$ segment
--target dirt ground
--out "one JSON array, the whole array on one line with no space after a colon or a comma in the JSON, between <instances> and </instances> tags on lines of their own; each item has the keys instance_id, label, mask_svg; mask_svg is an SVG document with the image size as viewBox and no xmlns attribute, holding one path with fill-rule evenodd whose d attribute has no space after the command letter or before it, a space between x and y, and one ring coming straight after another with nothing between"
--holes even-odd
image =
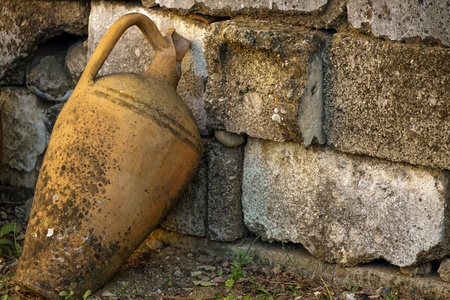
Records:
<instances>
[{"instance_id":1,"label":"dirt ground","mask_svg":"<svg viewBox=\"0 0 450 300\"><path fill-rule=\"evenodd\" d=\"M384 287L379 289L374 293L369 293L364 290L364 286L349 286L342 288L327 285L320 276L301 277L294 266L288 269L277 266L262 265L251 260L243 250L238 253L229 253L228 257L234 257L234 259L228 259L212 255L207 249L201 250L165 245L156 239L148 239L133 255L115 276L104 286L91 295L86 299L230 299L256 300L285 299L328 299L333 300L384 299L388 300L401 299L427 299L422 297L402 296L394 288ZM11 279L18 262L18 256L13 254L0 256L0 290L1 300L20 299L29 300L42 299L29 293L13 283ZM16 216L17 208L2 206L0 210L4 212L0 217L7 217L0 220L3 224L14 221L21 225L21 232L15 232L18 237L25 229L25 222ZM73 299L70 295L60 299ZM20 239L19 244L24 243Z\"/></svg>"},{"instance_id":2,"label":"dirt ground","mask_svg":"<svg viewBox=\"0 0 450 300\"><path fill-rule=\"evenodd\" d=\"M244 263L242 270L242 277L234 283L231 287L227 287L227 280L232 278L233 261L211 255L202 251L193 251L189 249L162 245L160 249L141 251L133 255L117 274L103 287L91 295L89 299L214 299L305 299L341 299L345 300L358 299L403 299L398 297L394 297L389 290L380 291L384 295L370 295L365 293L362 287L357 286L349 287L347 291L338 290L331 286L327 286L318 278L303 278L297 275L294 268L290 270L285 270L277 266L273 267L265 266L250 262ZM42 299L28 293L10 281L10 276L2 279L3 289L0 284L0 291L9 295L10 299ZM12 274L17 264L17 257L7 259L1 273L2 277ZM328 291L332 295L327 297Z\"/></svg>"}]
</instances>

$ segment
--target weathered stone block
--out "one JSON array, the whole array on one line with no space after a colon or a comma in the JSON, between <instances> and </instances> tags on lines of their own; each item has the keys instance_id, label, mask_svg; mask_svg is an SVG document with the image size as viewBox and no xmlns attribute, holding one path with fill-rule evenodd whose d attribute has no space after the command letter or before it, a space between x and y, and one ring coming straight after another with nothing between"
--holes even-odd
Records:
<instances>
[{"instance_id":1,"label":"weathered stone block","mask_svg":"<svg viewBox=\"0 0 450 300\"><path fill-rule=\"evenodd\" d=\"M243 147L227 147L218 142L205 139L203 144L205 148L205 152L196 175L188 191L180 200L161 225L165 229L184 234L199 236L208 236L211 240L222 241L233 241L243 236L246 232L242 214L241 196L243 152Z\"/></svg>"},{"instance_id":2,"label":"weathered stone block","mask_svg":"<svg viewBox=\"0 0 450 300\"><path fill-rule=\"evenodd\" d=\"M449 33L450 27L450 2L444 0L433 1L429 0L411 1L393 0L395 1L368 0L349 0L347 5L350 24L357 29L365 30L364 25L368 24L373 34L378 37L385 36L392 40L403 40L414 37L438 39L444 45L450 46L450 37Z\"/></svg>"},{"instance_id":3,"label":"weathered stone block","mask_svg":"<svg viewBox=\"0 0 450 300\"><path fill-rule=\"evenodd\" d=\"M421 263L444 257L450 254L450 174L446 171L442 171L400 163L394 163L379 159L349 155L333 151L327 148L311 147L307 149L295 143L279 143L249 138L245 151L243 189L242 201L245 223L251 232L262 233L266 240L281 240L302 243L308 251L321 260L347 265L353 265L370 261L379 258L384 258L395 265L403 267Z\"/></svg>"},{"instance_id":4,"label":"weathered stone block","mask_svg":"<svg viewBox=\"0 0 450 300\"><path fill-rule=\"evenodd\" d=\"M205 61L202 53L204 36L206 31L206 25L193 20L159 10L146 9L135 3L127 3L111 1L97 1L92 3L91 13L89 19L88 57L90 57L109 26L122 15L133 12L141 13L149 17L156 25L163 35L170 28L175 28L177 32L191 41L191 48L183 59L182 68L182 74L177 91L193 113L201 134L208 134L206 127L206 114L203 108L203 94L205 87L207 75L205 67ZM100 71L98 75L103 75L120 72L128 72L141 73L148 69L154 56L154 52L138 28L134 27L127 30L117 43Z\"/></svg>"},{"instance_id":5,"label":"weathered stone block","mask_svg":"<svg viewBox=\"0 0 450 300\"><path fill-rule=\"evenodd\" d=\"M207 85L205 107L212 127L236 133L245 133L250 136L278 141L303 141L308 146L315 137L320 143L325 143L325 136L322 129L322 62L320 52L327 39L326 35L309 29L285 26L272 26L259 22L240 22L228 21L221 24L215 24L207 42L205 54L209 76Z\"/></svg>"},{"instance_id":6,"label":"weathered stone block","mask_svg":"<svg viewBox=\"0 0 450 300\"><path fill-rule=\"evenodd\" d=\"M45 126L42 119L45 110L41 106L37 97L32 94L25 88L4 87L0 89L0 104L3 123L3 163L16 170L30 172L35 168L39 155L43 153L46 148L48 142L48 138Z\"/></svg>"},{"instance_id":7,"label":"weathered stone block","mask_svg":"<svg viewBox=\"0 0 450 300\"><path fill-rule=\"evenodd\" d=\"M23 84L24 78L3 78L13 76L9 73L26 57L34 50L39 43L65 32L81 35L87 33L87 29L89 9L89 1L1 1L0 36L0 55L1 59L0 70L0 82L4 83Z\"/></svg>"},{"instance_id":8,"label":"weathered stone block","mask_svg":"<svg viewBox=\"0 0 450 300\"><path fill-rule=\"evenodd\" d=\"M161 6L179 11L185 14L196 13L207 15L222 17L237 17L243 15L247 18L261 19L278 23L301 25L316 28L335 28L341 23L346 22L345 17L346 12L345 1L339 0L310 0L306 1L292 0L242 0L238 1L232 0L190 0L186 1L182 0L142 0L143 7L152 7L157 4Z\"/></svg>"},{"instance_id":9,"label":"weathered stone block","mask_svg":"<svg viewBox=\"0 0 450 300\"><path fill-rule=\"evenodd\" d=\"M341 34L335 34L327 54L328 65L325 78L327 92L324 105L325 115L325 129L329 144L344 152L374 156L394 161L403 161L409 163L446 169L450 169L450 74L450 49L427 47L404 44L397 44Z\"/></svg>"},{"instance_id":10,"label":"weathered stone block","mask_svg":"<svg viewBox=\"0 0 450 300\"><path fill-rule=\"evenodd\" d=\"M211 240L222 241L233 241L241 237L247 232L243 221L241 199L242 171L243 155L243 147L237 147L229 148L217 142L211 142L208 151L208 198L207 221L207 235Z\"/></svg>"},{"instance_id":11,"label":"weathered stone block","mask_svg":"<svg viewBox=\"0 0 450 300\"><path fill-rule=\"evenodd\" d=\"M167 216L165 220L161 225L162 228L180 233L196 236L206 236L206 225L207 203L207 162L204 157L200 162L197 172L192 181L188 189L178 202L171 212Z\"/></svg>"}]
</instances>

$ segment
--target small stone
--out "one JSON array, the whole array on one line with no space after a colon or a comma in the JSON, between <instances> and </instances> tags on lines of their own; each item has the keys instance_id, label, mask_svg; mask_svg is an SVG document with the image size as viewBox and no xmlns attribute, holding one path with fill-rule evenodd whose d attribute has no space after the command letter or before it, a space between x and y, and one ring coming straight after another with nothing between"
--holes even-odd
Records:
<instances>
[{"instance_id":1,"label":"small stone","mask_svg":"<svg viewBox=\"0 0 450 300\"><path fill-rule=\"evenodd\" d=\"M241 134L237 134L225 131L226 130L215 130L215 136L218 141L227 147L234 147L242 145L245 141L245 135Z\"/></svg>"},{"instance_id":2,"label":"small stone","mask_svg":"<svg viewBox=\"0 0 450 300\"><path fill-rule=\"evenodd\" d=\"M0 217L2 220L6 220L8 218L7 214L3 211L0 211Z\"/></svg>"},{"instance_id":3,"label":"small stone","mask_svg":"<svg viewBox=\"0 0 450 300\"><path fill-rule=\"evenodd\" d=\"M32 90L38 97L48 99L42 93L47 94L54 99L56 99L64 97L68 91L73 89L74 85L71 77L66 68L57 60L55 56L48 56L43 58L37 66L33 68L27 76L27 87L35 87ZM39 90L41 93L37 92L36 93L35 89Z\"/></svg>"},{"instance_id":4,"label":"small stone","mask_svg":"<svg viewBox=\"0 0 450 300\"><path fill-rule=\"evenodd\" d=\"M222 263L222 267L224 268L228 268L230 265L231 264L227 261L226 261Z\"/></svg>"},{"instance_id":5,"label":"small stone","mask_svg":"<svg viewBox=\"0 0 450 300\"><path fill-rule=\"evenodd\" d=\"M409 276L413 277L417 275L424 275L429 274L432 272L433 268L431 263L425 263L417 266L401 267L400 270L401 273Z\"/></svg>"},{"instance_id":6,"label":"small stone","mask_svg":"<svg viewBox=\"0 0 450 300\"><path fill-rule=\"evenodd\" d=\"M276 267L273 267L272 272L275 274L273 275L277 275L281 273L281 268L278 266L274 266Z\"/></svg>"},{"instance_id":7,"label":"small stone","mask_svg":"<svg viewBox=\"0 0 450 300\"><path fill-rule=\"evenodd\" d=\"M182 271L178 270L177 270L172 274L176 277L181 277L179 278L184 277L184 275Z\"/></svg>"},{"instance_id":8,"label":"small stone","mask_svg":"<svg viewBox=\"0 0 450 300\"><path fill-rule=\"evenodd\" d=\"M214 266L204 265L200 266L196 269L201 270L210 271L214 271L217 269Z\"/></svg>"},{"instance_id":9,"label":"small stone","mask_svg":"<svg viewBox=\"0 0 450 300\"><path fill-rule=\"evenodd\" d=\"M443 281L450 282L450 258L448 259L444 259L446 260L442 261L438 270L440 277Z\"/></svg>"},{"instance_id":10,"label":"small stone","mask_svg":"<svg viewBox=\"0 0 450 300\"><path fill-rule=\"evenodd\" d=\"M145 244L150 250L155 250L163 248L164 244L160 241L156 239L150 239L146 241Z\"/></svg>"},{"instance_id":11,"label":"small stone","mask_svg":"<svg viewBox=\"0 0 450 300\"><path fill-rule=\"evenodd\" d=\"M193 271L192 273L191 271L191 276L194 277L200 276L202 273L202 271Z\"/></svg>"},{"instance_id":12,"label":"small stone","mask_svg":"<svg viewBox=\"0 0 450 300\"><path fill-rule=\"evenodd\" d=\"M79 41L73 45L68 49L66 57L65 64L75 84L79 79L87 63L87 57L86 59L87 51L86 42Z\"/></svg>"},{"instance_id":13,"label":"small stone","mask_svg":"<svg viewBox=\"0 0 450 300\"><path fill-rule=\"evenodd\" d=\"M217 283L222 283L226 281L226 280L225 276L221 275L222 276L218 276L214 278L213 278L212 282Z\"/></svg>"},{"instance_id":14,"label":"small stone","mask_svg":"<svg viewBox=\"0 0 450 300\"><path fill-rule=\"evenodd\" d=\"M14 212L15 216L19 219L25 219L25 206L23 205L19 206L16 206L14 210Z\"/></svg>"},{"instance_id":15,"label":"small stone","mask_svg":"<svg viewBox=\"0 0 450 300\"><path fill-rule=\"evenodd\" d=\"M345 298L346 299L350 300L354 300L355 299L355 295L354 293L344 292Z\"/></svg>"}]
</instances>

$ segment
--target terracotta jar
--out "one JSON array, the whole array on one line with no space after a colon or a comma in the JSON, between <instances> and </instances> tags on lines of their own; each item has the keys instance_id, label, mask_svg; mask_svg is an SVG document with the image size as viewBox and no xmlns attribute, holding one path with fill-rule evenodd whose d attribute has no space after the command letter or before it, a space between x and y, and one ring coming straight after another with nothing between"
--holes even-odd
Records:
<instances>
[{"instance_id":1,"label":"terracotta jar","mask_svg":"<svg viewBox=\"0 0 450 300\"><path fill-rule=\"evenodd\" d=\"M120 18L110 27L93 54L76 88L57 119L39 176L31 215L27 229L25 244L14 279L19 284L43 296L57 300L61 291L74 292L74 298L81 298L86 290L94 291L108 281L134 251L160 222L189 183L196 169L203 150L197 127L192 115L175 91L180 75L180 63L191 43L171 29L164 38L150 19L140 14L129 14ZM95 79L96 75L117 41L126 29L134 25L139 28L155 51L155 59L145 74L115 74Z\"/></svg>"}]
</instances>

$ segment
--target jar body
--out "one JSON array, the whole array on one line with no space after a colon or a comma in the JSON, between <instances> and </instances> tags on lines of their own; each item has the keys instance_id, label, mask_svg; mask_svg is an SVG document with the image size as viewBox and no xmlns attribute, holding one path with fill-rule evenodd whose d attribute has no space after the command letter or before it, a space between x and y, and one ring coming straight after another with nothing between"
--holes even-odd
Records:
<instances>
[{"instance_id":1,"label":"jar body","mask_svg":"<svg viewBox=\"0 0 450 300\"><path fill-rule=\"evenodd\" d=\"M117 74L99 78L86 87L77 87L61 112L55 125L39 176L32 211L27 230L25 245L14 280L27 288L52 299L59 299L59 291L74 291L76 297L81 297L85 291L97 289L111 278L132 253L161 221L191 180L202 153L202 146L197 127L191 113L171 86L150 75L128 74Z\"/></svg>"}]
</instances>

